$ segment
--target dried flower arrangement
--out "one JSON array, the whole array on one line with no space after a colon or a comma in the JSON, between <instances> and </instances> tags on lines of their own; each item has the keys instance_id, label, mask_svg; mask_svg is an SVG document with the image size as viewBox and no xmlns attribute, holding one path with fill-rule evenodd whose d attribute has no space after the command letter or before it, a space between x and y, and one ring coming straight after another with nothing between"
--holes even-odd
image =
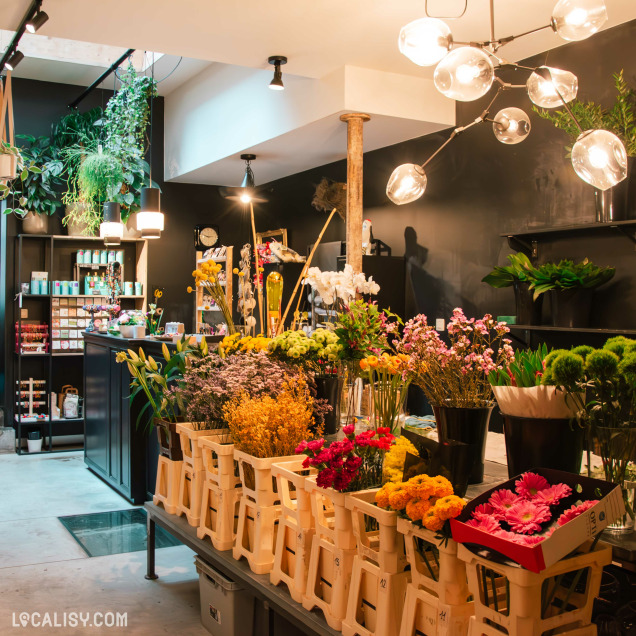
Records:
<instances>
[{"instance_id":1,"label":"dried flower arrangement","mask_svg":"<svg viewBox=\"0 0 636 636\"><path fill-rule=\"evenodd\" d=\"M291 455L302 440L313 439L314 435L320 435L321 429L315 425L313 414L314 410L314 403L305 377L300 374L297 378L284 380L281 390L274 395L263 394L257 397L253 397L244 392L235 397L225 404L223 413L236 449L258 458L278 457Z\"/></svg>"}]
</instances>

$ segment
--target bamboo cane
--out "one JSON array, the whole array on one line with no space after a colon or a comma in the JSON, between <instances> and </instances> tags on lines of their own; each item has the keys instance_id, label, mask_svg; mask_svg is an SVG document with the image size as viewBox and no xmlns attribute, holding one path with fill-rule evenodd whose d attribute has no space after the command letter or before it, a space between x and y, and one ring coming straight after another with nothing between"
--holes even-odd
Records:
<instances>
[{"instance_id":1,"label":"bamboo cane","mask_svg":"<svg viewBox=\"0 0 636 636\"><path fill-rule=\"evenodd\" d=\"M313 256L330 222L337 210L334 206L318 237L309 255L301 273L298 279L282 318L278 327L277 335L281 333L284 327L284 324L302 280L305 276L307 271L310 266ZM300 295L299 297L296 311L297 313L300 303ZM295 316L292 327L295 327L296 320Z\"/></svg>"},{"instance_id":2,"label":"bamboo cane","mask_svg":"<svg viewBox=\"0 0 636 636\"><path fill-rule=\"evenodd\" d=\"M254 248L257 286L258 294L259 311L260 333L263 334L263 297L261 281L261 274L259 266L259 260L256 242L255 220L254 215L253 204L250 200L250 206L251 222L253 234Z\"/></svg>"}]
</instances>

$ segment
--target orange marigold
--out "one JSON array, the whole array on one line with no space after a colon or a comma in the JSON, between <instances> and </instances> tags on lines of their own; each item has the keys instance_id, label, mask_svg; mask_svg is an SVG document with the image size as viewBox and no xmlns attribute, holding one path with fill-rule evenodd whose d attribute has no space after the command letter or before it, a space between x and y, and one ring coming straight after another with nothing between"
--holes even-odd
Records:
<instances>
[{"instance_id":1,"label":"orange marigold","mask_svg":"<svg viewBox=\"0 0 636 636\"><path fill-rule=\"evenodd\" d=\"M405 488L405 484L397 484L395 488L390 492L389 497L389 504L392 509L397 511L399 510L403 510L408 502L412 497L408 493Z\"/></svg>"},{"instance_id":2,"label":"orange marigold","mask_svg":"<svg viewBox=\"0 0 636 636\"><path fill-rule=\"evenodd\" d=\"M439 499L434 506L438 511L438 515L441 519L446 520L457 517L461 512L466 504L466 502L461 498L455 495L451 495Z\"/></svg>"},{"instance_id":3,"label":"orange marigold","mask_svg":"<svg viewBox=\"0 0 636 636\"><path fill-rule=\"evenodd\" d=\"M389 497L390 493L394 491L399 485L392 482L388 482L375 494L375 501L377 506L383 508L389 508Z\"/></svg>"},{"instance_id":4,"label":"orange marigold","mask_svg":"<svg viewBox=\"0 0 636 636\"><path fill-rule=\"evenodd\" d=\"M423 515L422 519L422 523L425 528L434 532L441 530L445 522L445 521L438 516L438 512L435 506L433 506Z\"/></svg>"},{"instance_id":5,"label":"orange marigold","mask_svg":"<svg viewBox=\"0 0 636 636\"><path fill-rule=\"evenodd\" d=\"M413 521L421 521L425 513L429 510L431 506L429 501L425 499L412 499L407 503L405 511L408 517Z\"/></svg>"},{"instance_id":6,"label":"orange marigold","mask_svg":"<svg viewBox=\"0 0 636 636\"><path fill-rule=\"evenodd\" d=\"M410 479L405 485L407 492L411 497L421 499L427 499L434 494L435 488L431 477L425 474L420 474Z\"/></svg>"},{"instance_id":7,"label":"orange marigold","mask_svg":"<svg viewBox=\"0 0 636 636\"><path fill-rule=\"evenodd\" d=\"M438 476L432 478L434 493L433 491L433 495L439 498L455 494L454 493L453 487L449 480L439 474Z\"/></svg>"}]
</instances>

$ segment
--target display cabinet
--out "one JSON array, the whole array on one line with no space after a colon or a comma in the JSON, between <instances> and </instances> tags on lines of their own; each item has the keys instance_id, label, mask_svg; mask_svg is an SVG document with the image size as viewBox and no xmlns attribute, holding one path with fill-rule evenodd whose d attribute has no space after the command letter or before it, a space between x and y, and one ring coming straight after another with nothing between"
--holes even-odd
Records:
<instances>
[{"instance_id":1,"label":"display cabinet","mask_svg":"<svg viewBox=\"0 0 636 636\"><path fill-rule=\"evenodd\" d=\"M224 264L224 280L220 283L225 289L225 295L229 307L233 309L233 246L220 246L222 247L212 248L206 252L196 251L195 269L200 267L201 264L209 260L213 260L217 263ZM198 287L195 292L195 331L200 334L206 325L213 327L220 322L223 322L223 315L214 302L206 298L203 288ZM223 256L215 256L220 252Z\"/></svg>"}]
</instances>

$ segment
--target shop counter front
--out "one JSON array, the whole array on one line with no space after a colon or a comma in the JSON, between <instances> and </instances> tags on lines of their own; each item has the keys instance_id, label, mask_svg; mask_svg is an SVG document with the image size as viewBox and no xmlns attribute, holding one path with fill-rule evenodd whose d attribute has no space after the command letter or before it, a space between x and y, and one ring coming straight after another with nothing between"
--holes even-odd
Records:
<instances>
[{"instance_id":1,"label":"shop counter front","mask_svg":"<svg viewBox=\"0 0 636 636\"><path fill-rule=\"evenodd\" d=\"M115 361L117 353L131 349L137 352L140 347L148 354L161 359L161 342L138 339L129 339L96 333L84 333L84 385L85 407L84 449L86 466L134 505L140 505L154 493L158 452L157 436L148 427L150 415L147 411L137 424L137 420L144 403L141 396L131 404L130 397L130 386L131 376L126 364Z\"/></svg>"}]
</instances>

